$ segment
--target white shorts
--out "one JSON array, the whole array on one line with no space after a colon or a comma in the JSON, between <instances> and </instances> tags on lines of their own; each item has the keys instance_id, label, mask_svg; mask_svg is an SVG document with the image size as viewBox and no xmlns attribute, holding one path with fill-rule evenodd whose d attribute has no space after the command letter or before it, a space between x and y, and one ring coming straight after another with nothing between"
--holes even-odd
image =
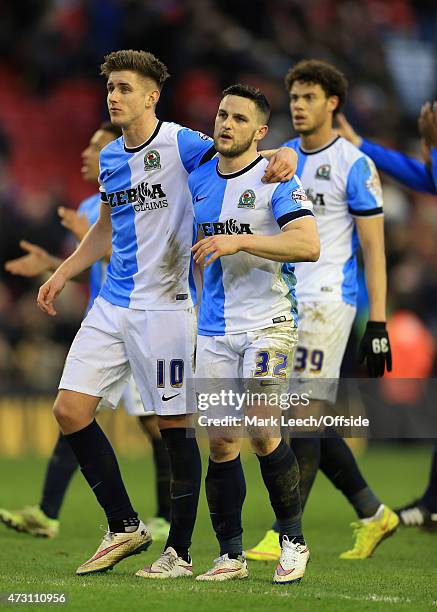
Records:
<instances>
[{"instance_id":1,"label":"white shorts","mask_svg":"<svg viewBox=\"0 0 437 612\"><path fill-rule=\"evenodd\" d=\"M194 309L172 311L136 310L116 306L98 296L82 324L71 346L58 388L76 391L102 398L105 404L116 407L127 383L133 374L142 402L148 410L152 409L159 415L177 415L193 413L197 410L194 383L194 344L196 327Z\"/></svg>"},{"instance_id":2,"label":"white shorts","mask_svg":"<svg viewBox=\"0 0 437 612\"><path fill-rule=\"evenodd\" d=\"M155 414L154 410L145 409L142 402L140 394L132 376L130 380L124 389L122 394L121 401L127 414L131 416L151 416Z\"/></svg>"},{"instance_id":3,"label":"white shorts","mask_svg":"<svg viewBox=\"0 0 437 612\"><path fill-rule=\"evenodd\" d=\"M196 371L196 384L198 392L203 394L220 393L222 389L229 390L239 393L249 390L255 393L262 393L268 395L279 394L288 389L290 378L292 374L294 351L297 344L297 331L294 322L290 321L263 329L221 336L208 336L198 335L197 342Z\"/></svg>"},{"instance_id":4,"label":"white shorts","mask_svg":"<svg viewBox=\"0 0 437 612\"><path fill-rule=\"evenodd\" d=\"M342 302L330 302L299 302L299 338L294 360L294 368L293 377L300 381L299 387L294 390L301 392L310 392L311 399L326 400L333 403L336 399L339 375L342 361L356 312L356 308L349 304ZM313 384L313 380L319 381L319 384ZM312 379L306 383L305 379Z\"/></svg>"},{"instance_id":5,"label":"white shorts","mask_svg":"<svg viewBox=\"0 0 437 612\"><path fill-rule=\"evenodd\" d=\"M156 414L154 410L145 410L138 389L132 376L131 377L123 389L120 401L126 412L129 416L152 416ZM97 408L98 411L105 409L113 409L118 408L102 398Z\"/></svg>"}]
</instances>

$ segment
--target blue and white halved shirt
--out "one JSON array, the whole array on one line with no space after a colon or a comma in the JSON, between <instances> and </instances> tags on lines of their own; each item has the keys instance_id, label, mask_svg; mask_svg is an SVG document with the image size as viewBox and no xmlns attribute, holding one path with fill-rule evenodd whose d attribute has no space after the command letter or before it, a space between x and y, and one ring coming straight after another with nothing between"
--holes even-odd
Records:
<instances>
[{"instance_id":1,"label":"blue and white halved shirt","mask_svg":"<svg viewBox=\"0 0 437 612\"><path fill-rule=\"evenodd\" d=\"M297 177L285 183L265 184L261 181L268 163L263 157L257 157L252 163L238 172L225 175L218 170L218 159L212 159L193 172L188 179L193 202L195 218L199 230L205 237L217 234L250 234L273 235L278 234L281 228L305 215L312 215L311 206L307 201L302 185ZM297 305L295 295L294 264L275 262L243 252L232 255L221 257L205 268L203 290L199 316L198 331L200 335L215 336L250 331L267 327L283 321L294 320L297 326Z\"/></svg>"},{"instance_id":2,"label":"blue and white halved shirt","mask_svg":"<svg viewBox=\"0 0 437 612\"><path fill-rule=\"evenodd\" d=\"M321 247L319 261L299 263L294 267L297 281L297 294L299 301L343 301L355 306L358 292L356 253L359 244L354 218L383 215L382 189L374 162L348 141L341 137L337 138L321 149L310 151L302 150L299 137L281 145L294 148L298 154L298 162L297 173L300 177L307 196L312 203L318 226Z\"/></svg>"},{"instance_id":3,"label":"blue and white halved shirt","mask_svg":"<svg viewBox=\"0 0 437 612\"><path fill-rule=\"evenodd\" d=\"M215 153L213 142L209 137L176 124L159 121L151 137L143 144L135 148L126 147L123 136L109 143L100 153L100 187L102 201L111 208L112 233L112 253L105 282L100 294L106 300L116 305L137 309L169 310L182 309L192 306L195 299L195 290L191 272L191 248L194 236L193 213L187 179L190 172Z\"/></svg>"}]
</instances>

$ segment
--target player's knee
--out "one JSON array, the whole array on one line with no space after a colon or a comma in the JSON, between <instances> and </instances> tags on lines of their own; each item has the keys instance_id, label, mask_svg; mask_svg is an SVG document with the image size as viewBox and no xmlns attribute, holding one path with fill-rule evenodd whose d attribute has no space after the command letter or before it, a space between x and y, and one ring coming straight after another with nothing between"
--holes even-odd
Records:
<instances>
[{"instance_id":1,"label":"player's knee","mask_svg":"<svg viewBox=\"0 0 437 612\"><path fill-rule=\"evenodd\" d=\"M159 415L158 420L158 425L160 430L164 429L181 428L191 428L192 424L191 415L177 415L167 416Z\"/></svg>"},{"instance_id":2,"label":"player's knee","mask_svg":"<svg viewBox=\"0 0 437 612\"><path fill-rule=\"evenodd\" d=\"M274 450L277 445L277 439L273 438L266 433L264 436L262 432L256 432L256 435L251 436L250 440L252 448L256 454L260 456L264 456L270 454Z\"/></svg>"},{"instance_id":3,"label":"player's knee","mask_svg":"<svg viewBox=\"0 0 437 612\"><path fill-rule=\"evenodd\" d=\"M221 462L228 461L234 459L238 455L239 451L238 445L236 444L234 440L223 438L211 438L210 441L210 454L211 460L217 462Z\"/></svg>"},{"instance_id":4,"label":"player's knee","mask_svg":"<svg viewBox=\"0 0 437 612\"><path fill-rule=\"evenodd\" d=\"M53 413L57 421L61 427L67 422L71 420L71 407L69 403L61 392L57 397L54 404L53 409Z\"/></svg>"},{"instance_id":5,"label":"player's knee","mask_svg":"<svg viewBox=\"0 0 437 612\"><path fill-rule=\"evenodd\" d=\"M162 440L160 430L158 424L158 419L156 415L142 415L138 417L138 419L141 427L143 431L150 439L155 440Z\"/></svg>"},{"instance_id":6,"label":"player's knee","mask_svg":"<svg viewBox=\"0 0 437 612\"><path fill-rule=\"evenodd\" d=\"M55 401L53 409L53 413L64 434L71 433L88 425L93 420L98 402L100 398L89 397L85 399L81 395L74 392L65 392L61 390Z\"/></svg>"}]
</instances>

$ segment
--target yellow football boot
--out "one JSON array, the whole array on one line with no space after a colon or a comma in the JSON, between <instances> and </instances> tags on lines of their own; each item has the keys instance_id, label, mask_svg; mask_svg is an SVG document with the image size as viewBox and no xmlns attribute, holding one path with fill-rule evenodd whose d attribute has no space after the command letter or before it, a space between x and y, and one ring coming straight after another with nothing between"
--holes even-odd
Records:
<instances>
[{"instance_id":1,"label":"yellow football boot","mask_svg":"<svg viewBox=\"0 0 437 612\"><path fill-rule=\"evenodd\" d=\"M23 533L27 533L34 536L53 538L57 536L59 532L59 520L47 517L43 511L37 506L28 506L19 510L11 511L4 509L0 509L0 521L10 528Z\"/></svg>"},{"instance_id":2,"label":"yellow football boot","mask_svg":"<svg viewBox=\"0 0 437 612\"><path fill-rule=\"evenodd\" d=\"M354 530L354 535L355 541L352 549L340 554L340 559L364 559L370 557L375 549L383 539L388 537L394 533L399 524L399 517L387 506L381 505L374 516L368 519L364 519L351 523Z\"/></svg>"},{"instance_id":3,"label":"yellow football boot","mask_svg":"<svg viewBox=\"0 0 437 612\"><path fill-rule=\"evenodd\" d=\"M273 530L268 530L262 540L254 547L246 552L245 555L247 559L258 561L274 561L279 560L281 553L281 547L279 543L279 534Z\"/></svg>"}]
</instances>

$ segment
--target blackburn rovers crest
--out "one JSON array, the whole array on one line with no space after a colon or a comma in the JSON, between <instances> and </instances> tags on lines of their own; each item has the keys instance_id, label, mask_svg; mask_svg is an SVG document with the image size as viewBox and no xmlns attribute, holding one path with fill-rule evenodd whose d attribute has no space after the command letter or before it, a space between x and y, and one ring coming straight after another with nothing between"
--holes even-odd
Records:
<instances>
[{"instance_id":1,"label":"blackburn rovers crest","mask_svg":"<svg viewBox=\"0 0 437 612\"><path fill-rule=\"evenodd\" d=\"M252 209L255 208L255 204L256 196L254 191L250 189L246 189L240 197L239 200L237 207L240 208Z\"/></svg>"},{"instance_id":2,"label":"blackburn rovers crest","mask_svg":"<svg viewBox=\"0 0 437 612\"><path fill-rule=\"evenodd\" d=\"M317 168L315 176L317 178L326 180L330 180L331 168L332 167L328 164L323 164Z\"/></svg>"},{"instance_id":3,"label":"blackburn rovers crest","mask_svg":"<svg viewBox=\"0 0 437 612\"><path fill-rule=\"evenodd\" d=\"M145 153L144 160L144 170L147 171L161 169L161 164L160 155L157 150L150 150Z\"/></svg>"}]
</instances>

